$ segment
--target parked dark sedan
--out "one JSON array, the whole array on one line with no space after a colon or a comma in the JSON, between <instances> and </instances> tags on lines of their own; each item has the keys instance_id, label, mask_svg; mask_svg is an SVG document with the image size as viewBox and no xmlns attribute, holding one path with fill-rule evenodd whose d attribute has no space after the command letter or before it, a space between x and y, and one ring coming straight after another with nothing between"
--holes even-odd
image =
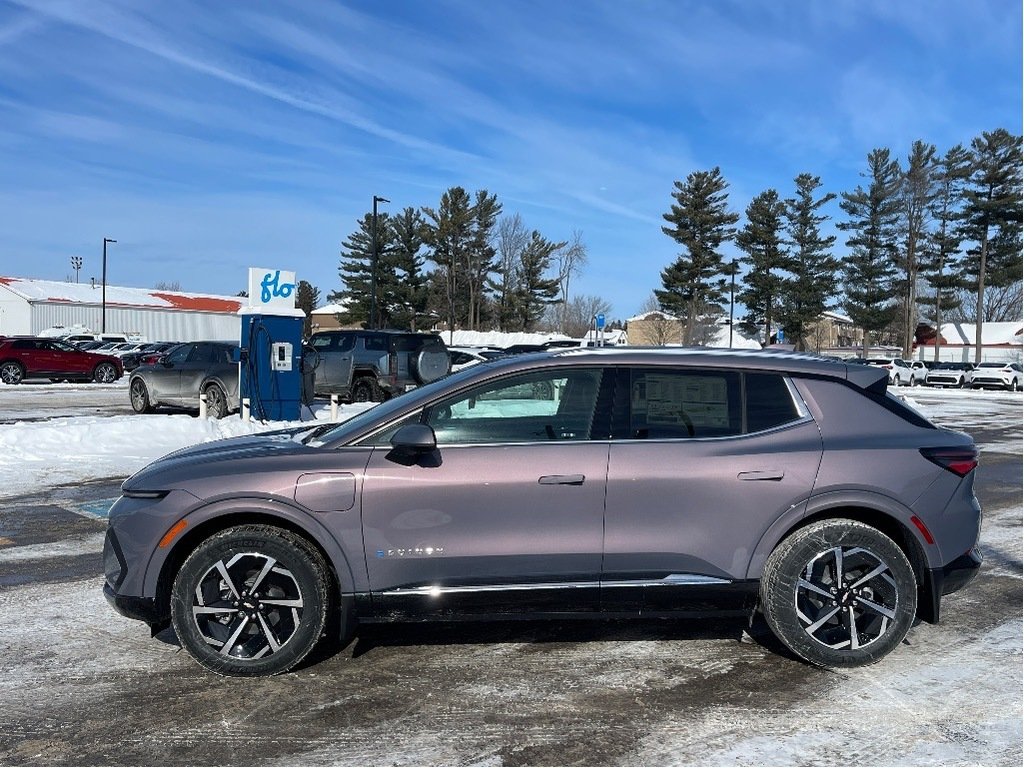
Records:
<instances>
[{"instance_id":1,"label":"parked dark sedan","mask_svg":"<svg viewBox=\"0 0 1024 768\"><path fill-rule=\"evenodd\" d=\"M123 376L123 366L116 356L87 352L58 339L37 337L0 337L0 382L7 384L17 384L27 378L44 378L110 383Z\"/></svg>"},{"instance_id":2,"label":"parked dark sedan","mask_svg":"<svg viewBox=\"0 0 1024 768\"><path fill-rule=\"evenodd\" d=\"M151 364L141 365L133 371L129 380L129 396L134 410L139 413L146 413L161 405L197 408L201 394L206 395L208 412L213 418L221 418L239 409L238 364L232 360L236 345L230 342L205 341L180 344Z\"/></svg>"},{"instance_id":3,"label":"parked dark sedan","mask_svg":"<svg viewBox=\"0 0 1024 768\"><path fill-rule=\"evenodd\" d=\"M887 392L887 370L786 353L673 350L579 349L485 361L378 405L344 423L204 444L167 455L127 480L111 510L104 552L107 598L122 614L147 621L155 631L172 624L181 643L202 665L222 674L253 676L286 671L304 659L331 625L347 638L359 622L486 617L750 616L759 609L776 635L795 653L818 666L847 667L874 663L899 646L915 619L938 622L941 597L969 583L982 562L976 548L982 512L973 490L978 454L970 436L935 426Z\"/></svg>"}]
</instances>

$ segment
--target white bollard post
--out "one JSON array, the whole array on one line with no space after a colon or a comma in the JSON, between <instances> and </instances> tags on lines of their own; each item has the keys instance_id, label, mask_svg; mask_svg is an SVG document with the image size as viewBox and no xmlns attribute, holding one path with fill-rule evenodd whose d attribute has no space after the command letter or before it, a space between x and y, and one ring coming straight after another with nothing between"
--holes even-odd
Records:
<instances>
[{"instance_id":1,"label":"white bollard post","mask_svg":"<svg viewBox=\"0 0 1024 768\"><path fill-rule=\"evenodd\" d=\"M250 402L249 398L243 398L242 401L240 413L241 419L245 421L249 421L250 417Z\"/></svg>"},{"instance_id":2,"label":"white bollard post","mask_svg":"<svg viewBox=\"0 0 1024 768\"><path fill-rule=\"evenodd\" d=\"M208 418L207 396L205 392L199 394L199 418L204 419Z\"/></svg>"},{"instance_id":3,"label":"white bollard post","mask_svg":"<svg viewBox=\"0 0 1024 768\"><path fill-rule=\"evenodd\" d=\"M332 422L338 420L338 416L339 396L336 394L331 394L331 405L330 418Z\"/></svg>"}]
</instances>

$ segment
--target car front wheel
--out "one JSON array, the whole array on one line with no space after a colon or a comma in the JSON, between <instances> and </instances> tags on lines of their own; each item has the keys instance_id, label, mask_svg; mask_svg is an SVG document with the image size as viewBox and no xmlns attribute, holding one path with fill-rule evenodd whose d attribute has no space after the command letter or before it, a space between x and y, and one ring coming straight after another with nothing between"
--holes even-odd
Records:
<instances>
[{"instance_id":1,"label":"car front wheel","mask_svg":"<svg viewBox=\"0 0 1024 768\"><path fill-rule=\"evenodd\" d=\"M118 377L118 372L115 365L107 361L96 366L93 375L93 380L98 383L113 383Z\"/></svg>"},{"instance_id":2,"label":"car front wheel","mask_svg":"<svg viewBox=\"0 0 1024 768\"><path fill-rule=\"evenodd\" d=\"M25 374L24 370L18 362L5 362L0 367L0 380L5 384L9 384L13 385L18 384L23 380Z\"/></svg>"},{"instance_id":3,"label":"car front wheel","mask_svg":"<svg viewBox=\"0 0 1024 768\"><path fill-rule=\"evenodd\" d=\"M833 519L816 522L795 532L781 543L766 561L761 587L761 606L769 625L778 638L794 653L813 664L824 667L853 667L875 663L889 653L904 639L912 624L917 608L917 584L912 568L906 556L894 541L873 527L849 519Z\"/></svg>"},{"instance_id":4,"label":"car front wheel","mask_svg":"<svg viewBox=\"0 0 1024 768\"><path fill-rule=\"evenodd\" d=\"M288 531L265 525L245 525L224 530L203 542L186 560L173 583L171 601L172 624L180 642L201 665L220 674L232 676L262 676L283 673L302 661L314 649L324 630L330 599L327 566L318 551L305 539Z\"/></svg>"}]
</instances>

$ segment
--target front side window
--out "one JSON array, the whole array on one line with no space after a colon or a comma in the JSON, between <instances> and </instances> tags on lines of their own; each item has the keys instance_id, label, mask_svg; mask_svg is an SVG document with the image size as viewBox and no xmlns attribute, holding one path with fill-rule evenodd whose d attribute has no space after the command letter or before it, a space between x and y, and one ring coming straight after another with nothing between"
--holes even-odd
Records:
<instances>
[{"instance_id":1,"label":"front side window","mask_svg":"<svg viewBox=\"0 0 1024 768\"><path fill-rule=\"evenodd\" d=\"M541 442L559 440L589 440L594 420L601 377L600 369L563 370L558 369L521 374L486 383L454 397L440 401L425 411L425 422L434 429L438 444L475 443Z\"/></svg>"}]
</instances>

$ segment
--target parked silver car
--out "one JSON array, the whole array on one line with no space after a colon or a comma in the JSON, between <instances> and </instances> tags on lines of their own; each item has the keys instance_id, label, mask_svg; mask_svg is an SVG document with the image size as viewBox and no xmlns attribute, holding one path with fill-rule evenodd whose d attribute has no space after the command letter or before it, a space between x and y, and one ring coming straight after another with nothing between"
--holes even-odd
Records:
<instances>
[{"instance_id":1,"label":"parked silver car","mask_svg":"<svg viewBox=\"0 0 1024 768\"><path fill-rule=\"evenodd\" d=\"M129 397L134 410L139 413L146 413L162 405L192 408L198 408L200 394L206 395L208 413L214 418L221 418L239 409L238 365L233 355L236 345L230 342L204 341L179 344L152 364L141 365L133 371L129 380Z\"/></svg>"},{"instance_id":2,"label":"parked silver car","mask_svg":"<svg viewBox=\"0 0 1024 768\"><path fill-rule=\"evenodd\" d=\"M476 617L750 615L758 609L787 648L814 664L837 667L871 664L899 646L915 619L938 622L941 597L968 583L982 562L976 549L982 512L972 489L978 454L970 436L935 426L888 393L886 370L785 353L670 350L579 349L514 356L483 362L380 404L344 423L210 443L169 454L128 479L110 513L104 553L107 598L117 610L159 629L172 624L183 646L208 669L231 675L264 675L288 670L308 655L329 625L347 639L361 622Z\"/></svg>"}]
</instances>

